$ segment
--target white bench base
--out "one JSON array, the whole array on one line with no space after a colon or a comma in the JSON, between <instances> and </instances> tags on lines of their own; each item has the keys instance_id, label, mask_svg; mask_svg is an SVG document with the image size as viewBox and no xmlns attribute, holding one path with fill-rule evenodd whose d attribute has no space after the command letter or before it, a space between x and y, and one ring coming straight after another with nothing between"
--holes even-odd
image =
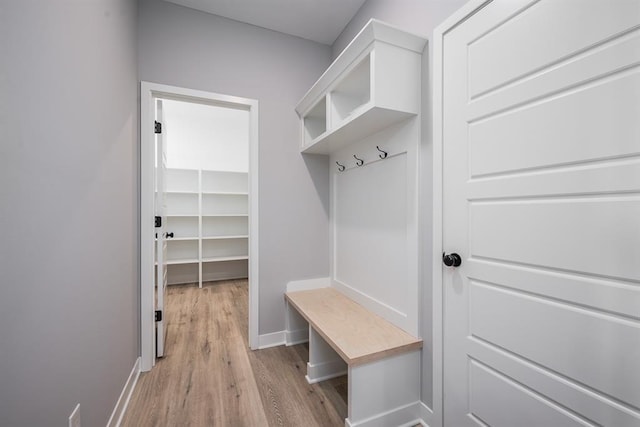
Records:
<instances>
[{"instance_id":1,"label":"white bench base","mask_svg":"<svg viewBox=\"0 0 640 427\"><path fill-rule=\"evenodd\" d=\"M306 320L288 300L286 300L286 345L292 345L309 341L309 358L306 377L307 383L312 384L347 374L348 378L348 416L345 420L345 427L374 427L411 426L422 424L420 407L420 348L406 349L398 354L391 353L367 362L362 360L343 358L332 346L336 343L329 344L310 322Z\"/></svg>"},{"instance_id":2,"label":"white bench base","mask_svg":"<svg viewBox=\"0 0 640 427\"><path fill-rule=\"evenodd\" d=\"M420 349L369 363L352 366L348 366L326 341L310 326L308 326L309 357L306 379L309 384L313 384L343 375L348 375L348 416L345 422L345 427L384 427L420 424L419 404L420 398L420 377L415 373L420 372ZM308 332L299 330L296 335L300 339ZM296 344L306 341L296 340ZM293 314L288 314L297 317L297 313ZM289 311L296 311L292 307Z\"/></svg>"},{"instance_id":3,"label":"white bench base","mask_svg":"<svg viewBox=\"0 0 640 427\"><path fill-rule=\"evenodd\" d=\"M309 361L307 364L307 373L306 378L309 384L312 384L332 378L348 374L347 365L343 360L319 334L309 325Z\"/></svg>"},{"instance_id":4,"label":"white bench base","mask_svg":"<svg viewBox=\"0 0 640 427\"><path fill-rule=\"evenodd\" d=\"M345 421L345 427L384 427L405 425L418 422L420 417L416 409L420 400L420 368L420 351L416 350L361 365L353 366L348 368L348 384L349 390L348 417Z\"/></svg>"}]
</instances>

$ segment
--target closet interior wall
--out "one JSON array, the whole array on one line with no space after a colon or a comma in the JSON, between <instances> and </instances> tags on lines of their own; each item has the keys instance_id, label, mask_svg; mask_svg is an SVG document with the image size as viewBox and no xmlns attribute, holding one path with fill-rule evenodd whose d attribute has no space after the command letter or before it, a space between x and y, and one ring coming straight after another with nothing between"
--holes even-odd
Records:
<instances>
[{"instance_id":1,"label":"closet interior wall","mask_svg":"<svg viewBox=\"0 0 640 427\"><path fill-rule=\"evenodd\" d=\"M169 285L175 284L196 283L202 286L202 282L243 278L248 277L248 241L249 237L248 214L248 125L247 112L214 106L201 105L175 101L165 101L165 119L168 144L167 163L170 167L165 170L166 193L165 198L167 253L167 281Z\"/></svg>"}]
</instances>

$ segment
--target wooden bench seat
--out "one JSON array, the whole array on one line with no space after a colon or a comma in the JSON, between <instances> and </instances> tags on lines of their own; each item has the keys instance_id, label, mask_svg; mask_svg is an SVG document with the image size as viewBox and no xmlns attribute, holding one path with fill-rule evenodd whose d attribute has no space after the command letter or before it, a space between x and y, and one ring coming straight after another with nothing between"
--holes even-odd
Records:
<instances>
[{"instance_id":1,"label":"wooden bench seat","mask_svg":"<svg viewBox=\"0 0 640 427\"><path fill-rule=\"evenodd\" d=\"M371 312L333 288L326 288L293 292L286 292L285 298L341 357L349 365L356 365L381 359L396 354L422 348L422 340L412 336L381 317Z\"/></svg>"},{"instance_id":2,"label":"wooden bench seat","mask_svg":"<svg viewBox=\"0 0 640 427\"><path fill-rule=\"evenodd\" d=\"M412 336L349 298L334 288L328 287L309 290L285 292L287 308L287 333L298 337L293 340L286 339L288 344L309 341L309 356L306 379L311 384L341 375L348 374L348 416L345 422L345 427L381 427L418 424L420 403L420 352L422 340Z\"/></svg>"}]
</instances>

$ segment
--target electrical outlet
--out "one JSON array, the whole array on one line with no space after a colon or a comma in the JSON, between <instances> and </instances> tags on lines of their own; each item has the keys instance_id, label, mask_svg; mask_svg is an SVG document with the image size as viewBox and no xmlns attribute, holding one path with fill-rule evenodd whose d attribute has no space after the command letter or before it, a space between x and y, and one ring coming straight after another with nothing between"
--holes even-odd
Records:
<instances>
[{"instance_id":1,"label":"electrical outlet","mask_svg":"<svg viewBox=\"0 0 640 427\"><path fill-rule=\"evenodd\" d=\"M80 405L79 402L69 417L69 427L81 427L80 409Z\"/></svg>"}]
</instances>

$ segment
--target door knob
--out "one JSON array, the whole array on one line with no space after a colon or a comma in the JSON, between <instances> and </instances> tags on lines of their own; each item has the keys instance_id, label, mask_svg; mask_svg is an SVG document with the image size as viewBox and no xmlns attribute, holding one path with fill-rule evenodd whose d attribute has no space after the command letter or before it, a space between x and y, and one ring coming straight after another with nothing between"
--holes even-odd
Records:
<instances>
[{"instance_id":1,"label":"door knob","mask_svg":"<svg viewBox=\"0 0 640 427\"><path fill-rule=\"evenodd\" d=\"M443 253L443 263L448 267L457 267L461 265L462 261L461 256L456 253L447 254Z\"/></svg>"},{"instance_id":2,"label":"door knob","mask_svg":"<svg viewBox=\"0 0 640 427\"><path fill-rule=\"evenodd\" d=\"M166 235L167 238L172 238L174 237L174 233L172 232L167 232Z\"/></svg>"}]
</instances>

